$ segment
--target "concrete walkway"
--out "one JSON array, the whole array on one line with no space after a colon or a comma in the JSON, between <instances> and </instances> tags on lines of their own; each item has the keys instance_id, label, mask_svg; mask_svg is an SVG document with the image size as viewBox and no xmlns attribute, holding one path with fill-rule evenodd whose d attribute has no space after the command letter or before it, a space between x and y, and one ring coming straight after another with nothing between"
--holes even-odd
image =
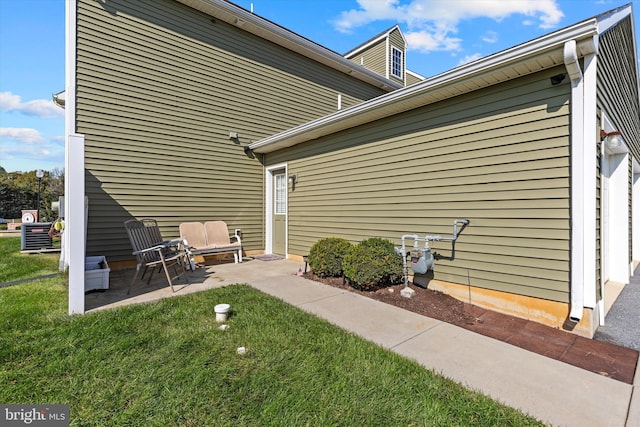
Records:
<instances>
[{"instance_id":1,"label":"concrete walkway","mask_svg":"<svg viewBox=\"0 0 640 427\"><path fill-rule=\"evenodd\" d=\"M144 289L129 300L124 299L100 306L104 308L189 293L234 283L247 283L257 289L274 296L388 349L413 360L429 369L555 426L618 426L623 427L640 426L640 375L637 369L633 386L578 368L466 330L352 293L314 282L295 275L301 263L285 260L264 262L253 260L238 264L223 264L201 269L192 274L203 275L174 294L165 285L146 293Z\"/></svg>"}]
</instances>

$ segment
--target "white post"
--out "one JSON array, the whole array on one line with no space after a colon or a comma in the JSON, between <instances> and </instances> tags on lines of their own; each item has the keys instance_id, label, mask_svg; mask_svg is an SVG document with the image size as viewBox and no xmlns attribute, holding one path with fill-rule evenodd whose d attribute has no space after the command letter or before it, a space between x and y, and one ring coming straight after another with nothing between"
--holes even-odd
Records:
<instances>
[{"instance_id":1,"label":"white post","mask_svg":"<svg viewBox=\"0 0 640 427\"><path fill-rule=\"evenodd\" d=\"M66 46L65 95L65 133L66 137L65 164L65 231L63 235L65 252L64 261L69 266L69 286L68 309L69 314L84 313L85 308L84 291L84 268L86 237L85 194L84 135L77 134L75 121L76 109L76 21L77 1L69 0L66 3Z\"/></svg>"},{"instance_id":2,"label":"white post","mask_svg":"<svg viewBox=\"0 0 640 427\"><path fill-rule=\"evenodd\" d=\"M66 217L65 226L65 234L67 238L67 243L69 271L69 314L83 314L85 309L84 289L85 273L85 250L86 234L84 160L84 135L68 135L67 144L67 155L70 160L65 179L69 183L65 199L69 209L65 212Z\"/></svg>"}]
</instances>

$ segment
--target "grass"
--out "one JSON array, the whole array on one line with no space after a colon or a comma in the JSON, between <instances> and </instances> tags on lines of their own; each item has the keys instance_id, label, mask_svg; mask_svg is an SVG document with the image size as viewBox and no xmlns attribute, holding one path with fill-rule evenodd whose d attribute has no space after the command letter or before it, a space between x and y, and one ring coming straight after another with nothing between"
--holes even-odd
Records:
<instances>
[{"instance_id":1,"label":"grass","mask_svg":"<svg viewBox=\"0 0 640 427\"><path fill-rule=\"evenodd\" d=\"M60 253L54 253L33 255L23 254L20 253L21 241L21 237L0 238L0 283L44 275L58 273L58 262L60 257Z\"/></svg>"},{"instance_id":2,"label":"grass","mask_svg":"<svg viewBox=\"0 0 640 427\"><path fill-rule=\"evenodd\" d=\"M542 425L533 419L440 377L412 362L344 331L326 322L245 285L235 285L162 301L76 316L66 316L67 287L63 279L55 278L24 283L0 289L0 385L0 403L70 404L72 425L137 425L178 426L231 425L288 426L292 425L333 426L422 425L431 426L515 426ZM218 328L212 308L220 302L231 303L233 311L226 332ZM238 355L236 349L241 346L247 347L247 354Z\"/></svg>"}]
</instances>

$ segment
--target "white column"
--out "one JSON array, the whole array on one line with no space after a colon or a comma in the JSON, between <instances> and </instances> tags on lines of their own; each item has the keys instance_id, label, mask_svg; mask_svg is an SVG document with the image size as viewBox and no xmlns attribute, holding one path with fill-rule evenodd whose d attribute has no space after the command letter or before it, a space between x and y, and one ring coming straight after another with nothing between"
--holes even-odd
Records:
<instances>
[{"instance_id":1,"label":"white column","mask_svg":"<svg viewBox=\"0 0 640 427\"><path fill-rule=\"evenodd\" d=\"M69 314L84 313L84 271L86 233L84 161L84 135L69 135L67 141L67 149L71 167L67 172L65 178L69 184L66 198L69 208L66 212L65 231L68 240L69 286Z\"/></svg>"}]
</instances>

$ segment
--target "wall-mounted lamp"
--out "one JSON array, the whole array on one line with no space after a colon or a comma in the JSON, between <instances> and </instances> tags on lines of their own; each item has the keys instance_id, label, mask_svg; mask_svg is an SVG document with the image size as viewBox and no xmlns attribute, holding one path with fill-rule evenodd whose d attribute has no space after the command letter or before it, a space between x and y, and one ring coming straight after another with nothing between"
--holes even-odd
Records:
<instances>
[{"instance_id":1,"label":"wall-mounted lamp","mask_svg":"<svg viewBox=\"0 0 640 427\"><path fill-rule=\"evenodd\" d=\"M229 134L229 139L236 140L238 139L238 133L233 131L230 131Z\"/></svg>"},{"instance_id":2,"label":"wall-mounted lamp","mask_svg":"<svg viewBox=\"0 0 640 427\"><path fill-rule=\"evenodd\" d=\"M624 145L623 139L620 131L605 132L607 131L601 129L600 133L601 141L603 141L606 147L610 152L617 153L626 153L627 151Z\"/></svg>"},{"instance_id":3,"label":"wall-mounted lamp","mask_svg":"<svg viewBox=\"0 0 640 427\"><path fill-rule=\"evenodd\" d=\"M565 79L566 75L565 73L560 73L562 74L555 75L551 77L550 78L551 84L553 85L557 85L559 84Z\"/></svg>"},{"instance_id":4,"label":"wall-mounted lamp","mask_svg":"<svg viewBox=\"0 0 640 427\"><path fill-rule=\"evenodd\" d=\"M297 174L291 174L290 176L289 174L288 180L290 184L296 184L297 182Z\"/></svg>"}]
</instances>

